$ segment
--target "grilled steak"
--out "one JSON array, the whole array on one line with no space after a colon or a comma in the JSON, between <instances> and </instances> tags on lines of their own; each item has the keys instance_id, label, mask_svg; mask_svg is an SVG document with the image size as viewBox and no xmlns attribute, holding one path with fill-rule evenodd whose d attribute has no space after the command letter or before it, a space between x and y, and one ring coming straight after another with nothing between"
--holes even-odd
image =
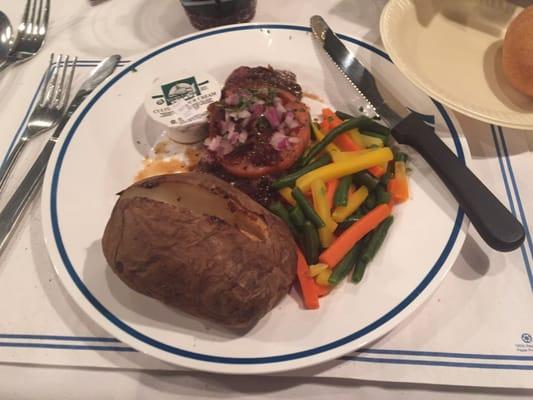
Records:
<instances>
[{"instance_id":1,"label":"grilled steak","mask_svg":"<svg viewBox=\"0 0 533 400\"><path fill-rule=\"evenodd\" d=\"M268 87L277 88L288 92L295 96L295 100L301 101L302 95L302 88L296 81L296 75L289 71L275 70L271 67L252 67L242 66L233 71L227 79L225 85L222 96L225 97L225 92L234 88L253 88Z\"/></svg>"}]
</instances>

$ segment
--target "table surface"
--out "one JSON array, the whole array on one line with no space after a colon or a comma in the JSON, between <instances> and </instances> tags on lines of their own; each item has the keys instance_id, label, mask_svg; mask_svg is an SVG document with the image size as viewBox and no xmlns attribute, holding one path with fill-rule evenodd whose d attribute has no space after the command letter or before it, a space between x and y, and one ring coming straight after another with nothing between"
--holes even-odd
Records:
<instances>
[{"instance_id":1,"label":"table surface","mask_svg":"<svg viewBox=\"0 0 533 400\"><path fill-rule=\"evenodd\" d=\"M97 398L116 399L157 398L226 398L238 396L244 399L273 398L298 398L319 399L331 396L340 399L366 398L383 399L426 399L430 396L435 400L457 398L467 399L482 398L500 399L533 397L533 391L521 390L464 388L460 387L404 384L335 379L262 377L241 377L183 372L143 372L139 371L49 367L8 364L0 364L0 399L34 398L45 399ZM75 0L52 0L52 19L45 52L30 62L43 62L51 51L59 52L66 46L70 52L86 58L98 59L113 53L119 53L128 58L182 35L194 32L177 0L107 0L106 15L99 13L100 6L90 6L103 1ZM320 14L326 17L337 30L364 37L368 41L379 44L378 21L385 0L260 0L254 22L283 22L307 24L310 15ZM0 78L0 85L14 88L12 96L23 95L16 92L16 82L23 80L28 64L9 71ZM0 0L0 8L14 21L19 21L24 1ZM22 114L23 110L12 109L6 103L0 110L0 120L11 114Z\"/></svg>"}]
</instances>

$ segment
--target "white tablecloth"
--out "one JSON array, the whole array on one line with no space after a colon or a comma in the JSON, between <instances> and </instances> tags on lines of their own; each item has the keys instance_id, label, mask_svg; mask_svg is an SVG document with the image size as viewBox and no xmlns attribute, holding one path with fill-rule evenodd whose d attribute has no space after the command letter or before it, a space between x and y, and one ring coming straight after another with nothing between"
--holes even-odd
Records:
<instances>
[{"instance_id":1,"label":"white tablecloth","mask_svg":"<svg viewBox=\"0 0 533 400\"><path fill-rule=\"evenodd\" d=\"M441 398L529 398L533 393L524 389L482 389L402 383L371 383L372 380L423 381L407 374L398 377L398 369L389 364L370 363L362 374L368 381L313 377L234 377L170 371L161 372L132 370L146 365L145 360L137 365L134 357L126 362L110 355L89 361L72 351L67 365L78 367L47 367L29 364L56 364L51 352L34 351L28 345L24 353L11 344L25 341L35 346L52 340L7 336L24 333L17 330L20 317L31 321L31 326L49 335L62 333L61 324L70 332L97 337L109 336L89 321L61 289L50 266L39 226L39 204L37 200L21 225L14 242L0 260L0 316L0 345L4 363L0 364L0 398L37 398L42 399L101 398L221 398L238 396L244 398L356 398L396 399L404 397L416 399ZM53 0L52 20L45 50L33 60L0 76L0 118L2 129L0 140L0 155L5 153L27 110L50 52L63 52L77 55L84 60L96 60L113 53L120 53L127 59L179 36L194 32L177 0L110 0L93 7L88 0ZM473 169L495 193L518 215L532 215L533 192L528 186L527 165L533 165L533 135L507 130L504 136L489 126L458 116L469 142L473 156ZM455 288L457 296L452 299L437 299L426 306L405 324L430 325L434 316L453 318L449 314L460 308L476 310L490 318L490 310L469 299L475 294L490 297L489 288L481 282L501 273L504 265L525 269L533 258L530 246L506 256L491 252L473 232L459 258L472 269L455 268L439 293ZM259 0L255 22L286 22L307 25L310 14L322 14L339 31L379 44L378 20L385 0ZM451 344L445 326L441 332L422 338L413 338L413 342L423 340L432 348L442 346L442 354L373 353L374 359L381 357L407 362L444 363L432 369L426 381L440 382L438 374L458 374L450 381L467 383L460 376L466 367L454 369L453 363L466 361L445 353ZM532 317L526 327L518 316L503 323L510 325L517 320L516 332L509 328L508 344L493 347L487 339L487 353L513 353L520 344L520 332L533 331ZM0 7L16 23L22 12L23 1L0 0ZM400 327L382 341L382 346L399 341L409 344L411 331ZM61 304L62 318L54 322L57 331L50 332L51 316L42 313L42 302L57 309ZM39 148L38 140L29 149L13 177L14 183ZM526 277L517 287L499 287L503 304L506 291L532 293ZM472 338L456 338L456 342L483 341L483 334L472 326ZM105 366L113 364L127 365L129 369L79 367L84 365ZM500 368L490 372L497 387ZM531 371L521 371L524 379L533 378ZM511 306L515 298L511 296L508 300ZM15 186L9 185L7 195ZM0 198L0 207L6 197Z\"/></svg>"}]
</instances>

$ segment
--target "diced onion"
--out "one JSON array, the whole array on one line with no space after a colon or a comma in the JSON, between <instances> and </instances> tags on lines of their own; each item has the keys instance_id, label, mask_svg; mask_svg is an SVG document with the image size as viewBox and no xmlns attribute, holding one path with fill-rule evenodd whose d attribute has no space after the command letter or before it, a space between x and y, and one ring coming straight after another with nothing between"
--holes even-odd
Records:
<instances>
[{"instance_id":1,"label":"diced onion","mask_svg":"<svg viewBox=\"0 0 533 400\"><path fill-rule=\"evenodd\" d=\"M217 135L218 136L213 136L215 137L205 139L204 143L210 151L217 151L221 145L222 137Z\"/></svg>"},{"instance_id":2,"label":"diced onion","mask_svg":"<svg viewBox=\"0 0 533 400\"><path fill-rule=\"evenodd\" d=\"M271 107L267 107L264 114L270 124L273 128L277 128L280 124L280 118L275 108L270 106Z\"/></svg>"},{"instance_id":3,"label":"diced onion","mask_svg":"<svg viewBox=\"0 0 533 400\"><path fill-rule=\"evenodd\" d=\"M280 116L287 112L286 108L283 105L281 98L277 97L276 96L273 100L273 103L276 109L276 110Z\"/></svg>"},{"instance_id":4,"label":"diced onion","mask_svg":"<svg viewBox=\"0 0 533 400\"><path fill-rule=\"evenodd\" d=\"M239 95L235 93L234 93L232 94L231 94L227 97L226 97L224 101L226 105L235 105L239 104L240 100Z\"/></svg>"},{"instance_id":5,"label":"diced onion","mask_svg":"<svg viewBox=\"0 0 533 400\"><path fill-rule=\"evenodd\" d=\"M241 119L246 119L250 117L251 117L252 114L247 110L241 110L237 115L238 118Z\"/></svg>"},{"instance_id":6,"label":"diced onion","mask_svg":"<svg viewBox=\"0 0 533 400\"><path fill-rule=\"evenodd\" d=\"M275 150L280 151L287 149L289 145L289 141L287 136L282 133L279 132L275 132L272 136L270 140L270 144Z\"/></svg>"},{"instance_id":7,"label":"diced onion","mask_svg":"<svg viewBox=\"0 0 533 400\"><path fill-rule=\"evenodd\" d=\"M239 134L239 139L238 139L240 143L245 143L248 137L248 133L245 131L244 131Z\"/></svg>"}]
</instances>

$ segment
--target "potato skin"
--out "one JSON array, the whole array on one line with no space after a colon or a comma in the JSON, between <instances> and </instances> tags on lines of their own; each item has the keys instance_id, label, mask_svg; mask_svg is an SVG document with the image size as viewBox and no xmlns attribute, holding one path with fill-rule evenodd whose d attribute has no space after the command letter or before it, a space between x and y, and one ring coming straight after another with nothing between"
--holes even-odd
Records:
<instances>
[{"instance_id":1,"label":"potato skin","mask_svg":"<svg viewBox=\"0 0 533 400\"><path fill-rule=\"evenodd\" d=\"M126 193L129 189L140 185L154 191L162 184L170 182L180 182L198 186L217 195L221 202L231 202L232 210L246 214L250 219L258 218L264 228L262 240L253 239L231 224L217 217L201 214L167 203L144 197L119 198L106 227L102 241L103 251L108 263L116 274L128 285L135 290L194 315L208 319L232 328L249 329L254 325L288 293L296 274L296 248L291 234L283 222L247 196L220 179L207 174L188 173L153 177L135 184L122 193Z\"/></svg>"}]
</instances>

